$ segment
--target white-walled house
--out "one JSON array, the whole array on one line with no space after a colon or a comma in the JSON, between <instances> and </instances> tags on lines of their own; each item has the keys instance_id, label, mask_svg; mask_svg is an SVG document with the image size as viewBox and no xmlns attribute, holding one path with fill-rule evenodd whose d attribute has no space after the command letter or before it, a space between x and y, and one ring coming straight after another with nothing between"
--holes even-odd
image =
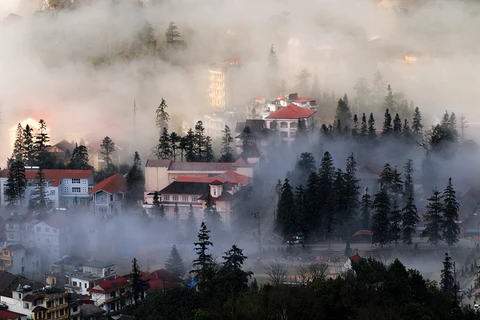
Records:
<instances>
[{"instance_id":1,"label":"white-walled house","mask_svg":"<svg viewBox=\"0 0 480 320\"><path fill-rule=\"evenodd\" d=\"M267 128L273 130L277 130L279 133L281 141L289 145L295 140L299 120L305 121L306 128L307 132L313 130L314 124L314 118L315 110L300 107L292 103L287 106L276 111L267 116L265 120L267 125Z\"/></svg>"},{"instance_id":2,"label":"white-walled house","mask_svg":"<svg viewBox=\"0 0 480 320\"><path fill-rule=\"evenodd\" d=\"M78 205L86 207L89 203L89 190L93 183L93 174L92 170L71 170L49 169L43 170L45 178L45 185L47 192L48 198L54 208L63 207L70 207ZM36 176L38 171L38 167L32 167L32 169L26 169L27 187L25 192L24 201L22 201L22 206L27 206L32 192L38 185ZM5 169L0 172L0 205L7 205L5 193L9 170Z\"/></svg>"},{"instance_id":3,"label":"white-walled house","mask_svg":"<svg viewBox=\"0 0 480 320\"><path fill-rule=\"evenodd\" d=\"M97 215L109 215L120 212L125 198L126 188L126 180L122 174L118 173L98 182L89 192L91 199L91 204L93 212Z\"/></svg>"},{"instance_id":4,"label":"white-walled house","mask_svg":"<svg viewBox=\"0 0 480 320\"><path fill-rule=\"evenodd\" d=\"M65 256L70 255L72 246L71 231L66 217L59 215L52 216L47 219L36 224L34 228L35 240L35 244L40 250L42 254L42 258L45 268L60 260Z\"/></svg>"},{"instance_id":5,"label":"white-walled house","mask_svg":"<svg viewBox=\"0 0 480 320\"><path fill-rule=\"evenodd\" d=\"M20 244L17 244L8 246L1 250L0 255L0 262L1 260L0 270L7 271L12 274L19 275L32 279L40 281L43 280L42 273L41 257L39 249L33 248L26 248Z\"/></svg>"},{"instance_id":6,"label":"white-walled house","mask_svg":"<svg viewBox=\"0 0 480 320\"><path fill-rule=\"evenodd\" d=\"M40 221L31 214L21 215L17 213L13 213L6 221L5 227L6 237L6 245L20 244L27 248L33 247L35 243L34 239L33 226Z\"/></svg>"}]
</instances>

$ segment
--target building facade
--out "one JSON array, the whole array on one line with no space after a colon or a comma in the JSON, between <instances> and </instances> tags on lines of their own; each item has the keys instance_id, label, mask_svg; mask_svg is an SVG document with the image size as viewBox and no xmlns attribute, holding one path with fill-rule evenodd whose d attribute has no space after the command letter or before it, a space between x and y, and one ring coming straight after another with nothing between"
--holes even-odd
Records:
<instances>
[{"instance_id":1,"label":"building facade","mask_svg":"<svg viewBox=\"0 0 480 320\"><path fill-rule=\"evenodd\" d=\"M235 102L236 94L235 96L236 91L235 84L238 77L238 73L243 63L240 59L236 58L230 59L210 65L209 70L209 104L214 109L223 110L227 107L232 107Z\"/></svg>"},{"instance_id":2,"label":"building facade","mask_svg":"<svg viewBox=\"0 0 480 320\"><path fill-rule=\"evenodd\" d=\"M40 222L34 226L35 243L36 247L40 249L42 256L42 264L46 267L51 265L60 260L64 257L70 255L71 251L72 243L70 226L68 224L68 220L64 217L56 216Z\"/></svg>"},{"instance_id":3,"label":"building facade","mask_svg":"<svg viewBox=\"0 0 480 320\"><path fill-rule=\"evenodd\" d=\"M123 203L124 203L126 190L126 180L123 175L119 173L109 177L98 183L90 190L91 208L95 215L107 216L113 214L117 214L121 212Z\"/></svg>"}]
</instances>

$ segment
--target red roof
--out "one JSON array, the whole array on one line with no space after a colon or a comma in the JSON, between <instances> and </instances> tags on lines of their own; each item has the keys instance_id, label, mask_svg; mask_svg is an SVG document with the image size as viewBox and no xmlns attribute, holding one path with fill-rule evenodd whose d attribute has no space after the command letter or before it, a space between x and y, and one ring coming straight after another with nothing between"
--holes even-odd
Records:
<instances>
[{"instance_id":1,"label":"red roof","mask_svg":"<svg viewBox=\"0 0 480 320\"><path fill-rule=\"evenodd\" d=\"M361 258L358 253L350 257L350 260L355 263L358 263L361 259Z\"/></svg>"},{"instance_id":2,"label":"red roof","mask_svg":"<svg viewBox=\"0 0 480 320\"><path fill-rule=\"evenodd\" d=\"M58 187L60 184L62 179L71 179L75 178L80 179L87 179L92 178L93 174L92 170L74 170L52 169L43 170L46 180L54 180L53 186ZM36 180L36 175L38 170L26 170L25 172L27 180ZM9 170L5 169L0 172L0 178L8 178Z\"/></svg>"},{"instance_id":3,"label":"red roof","mask_svg":"<svg viewBox=\"0 0 480 320\"><path fill-rule=\"evenodd\" d=\"M216 180L217 180L223 183L228 182L236 183L241 185L245 185L249 183L250 178L246 176L242 175L230 170L218 175L214 177L202 176L178 176L175 181L182 182L190 182L207 183L211 183Z\"/></svg>"},{"instance_id":4,"label":"red roof","mask_svg":"<svg viewBox=\"0 0 480 320\"><path fill-rule=\"evenodd\" d=\"M299 98L295 100L294 101L294 102L301 103L303 103L315 101L315 99L309 98Z\"/></svg>"},{"instance_id":5,"label":"red roof","mask_svg":"<svg viewBox=\"0 0 480 320\"><path fill-rule=\"evenodd\" d=\"M307 118L313 115L316 111L314 110L304 108L297 106L293 104L290 104L286 107L281 109L274 112L265 118L268 119L296 119Z\"/></svg>"},{"instance_id":6,"label":"red roof","mask_svg":"<svg viewBox=\"0 0 480 320\"><path fill-rule=\"evenodd\" d=\"M216 64L217 67L226 68L232 66L241 66L243 65L243 61L241 59L237 58L230 58L232 59L228 59Z\"/></svg>"},{"instance_id":7,"label":"red roof","mask_svg":"<svg viewBox=\"0 0 480 320\"><path fill-rule=\"evenodd\" d=\"M15 320L21 317L26 317L26 315L25 314L17 313L12 311L6 310L0 310L0 319L11 320Z\"/></svg>"},{"instance_id":8,"label":"red roof","mask_svg":"<svg viewBox=\"0 0 480 320\"><path fill-rule=\"evenodd\" d=\"M223 185L223 183L217 179L216 179L209 184L213 185Z\"/></svg>"},{"instance_id":9,"label":"red roof","mask_svg":"<svg viewBox=\"0 0 480 320\"><path fill-rule=\"evenodd\" d=\"M121 173L117 173L101 181L94 186L89 192L91 194L95 193L99 191L104 191L110 194L114 194L118 192L126 192L126 180Z\"/></svg>"},{"instance_id":10,"label":"red roof","mask_svg":"<svg viewBox=\"0 0 480 320\"><path fill-rule=\"evenodd\" d=\"M92 288L88 289L89 292L100 293L110 293L112 292L129 286L131 284L123 277L122 277L112 280L104 280L100 282L95 286Z\"/></svg>"}]
</instances>

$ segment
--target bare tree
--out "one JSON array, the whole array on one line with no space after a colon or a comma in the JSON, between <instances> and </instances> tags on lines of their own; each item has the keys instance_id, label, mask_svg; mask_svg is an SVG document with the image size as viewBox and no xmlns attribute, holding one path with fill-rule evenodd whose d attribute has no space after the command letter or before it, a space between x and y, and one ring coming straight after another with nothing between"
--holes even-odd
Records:
<instances>
[{"instance_id":1,"label":"bare tree","mask_svg":"<svg viewBox=\"0 0 480 320\"><path fill-rule=\"evenodd\" d=\"M300 276L303 278L307 278L313 280L311 281L320 280L325 280L328 273L328 265L325 263L320 263L314 262L310 264L305 266L300 266L299 269Z\"/></svg>"},{"instance_id":2,"label":"bare tree","mask_svg":"<svg viewBox=\"0 0 480 320\"><path fill-rule=\"evenodd\" d=\"M270 281L273 286L279 286L282 284L284 276L288 273L288 269L285 264L278 263L274 262L271 262L268 267L265 267L265 272L268 276Z\"/></svg>"}]
</instances>

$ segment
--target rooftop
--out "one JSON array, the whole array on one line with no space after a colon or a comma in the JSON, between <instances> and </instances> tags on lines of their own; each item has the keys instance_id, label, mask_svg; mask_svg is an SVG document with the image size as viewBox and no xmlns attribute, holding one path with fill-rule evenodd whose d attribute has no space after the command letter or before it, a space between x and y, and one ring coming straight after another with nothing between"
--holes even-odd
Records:
<instances>
[{"instance_id":1,"label":"rooftop","mask_svg":"<svg viewBox=\"0 0 480 320\"><path fill-rule=\"evenodd\" d=\"M104 280L98 283L97 285L92 288L88 290L89 292L100 293L109 293L117 290L123 288L127 287L131 284L124 278L126 277L119 277L119 278L112 280Z\"/></svg>"},{"instance_id":2,"label":"rooftop","mask_svg":"<svg viewBox=\"0 0 480 320\"><path fill-rule=\"evenodd\" d=\"M20 318L21 317L26 317L26 315L24 314L19 313L7 310L0 310L0 319L5 320L16 320Z\"/></svg>"},{"instance_id":3,"label":"rooftop","mask_svg":"<svg viewBox=\"0 0 480 320\"><path fill-rule=\"evenodd\" d=\"M287 107L283 108L272 113L265 118L268 119L289 119L287 120L300 119L307 118L311 116L317 112L314 110L304 108L297 106L293 104L289 104Z\"/></svg>"},{"instance_id":4,"label":"rooftop","mask_svg":"<svg viewBox=\"0 0 480 320\"><path fill-rule=\"evenodd\" d=\"M118 192L126 192L126 180L122 174L118 173L117 173L101 181L94 186L89 192L91 194L101 191L104 191L110 194L114 194Z\"/></svg>"},{"instance_id":5,"label":"rooftop","mask_svg":"<svg viewBox=\"0 0 480 320\"><path fill-rule=\"evenodd\" d=\"M210 189L210 184L202 182L181 182L175 181L169 185L160 191L159 190L159 194L172 194L193 195L202 195L208 193Z\"/></svg>"},{"instance_id":6,"label":"rooftop","mask_svg":"<svg viewBox=\"0 0 480 320\"><path fill-rule=\"evenodd\" d=\"M92 170L74 170L52 169L45 169L43 170L46 180L53 180L53 186L58 187L61 183L62 179L87 179L92 178L93 174ZM25 173L27 180L35 180L38 170L26 170ZM0 178L8 178L9 173L9 169L3 169L0 173Z\"/></svg>"},{"instance_id":7,"label":"rooftop","mask_svg":"<svg viewBox=\"0 0 480 320\"><path fill-rule=\"evenodd\" d=\"M115 266L115 264L109 262L101 261L89 261L91 262L86 262L82 265L84 266L98 268L105 268L113 266Z\"/></svg>"}]
</instances>

